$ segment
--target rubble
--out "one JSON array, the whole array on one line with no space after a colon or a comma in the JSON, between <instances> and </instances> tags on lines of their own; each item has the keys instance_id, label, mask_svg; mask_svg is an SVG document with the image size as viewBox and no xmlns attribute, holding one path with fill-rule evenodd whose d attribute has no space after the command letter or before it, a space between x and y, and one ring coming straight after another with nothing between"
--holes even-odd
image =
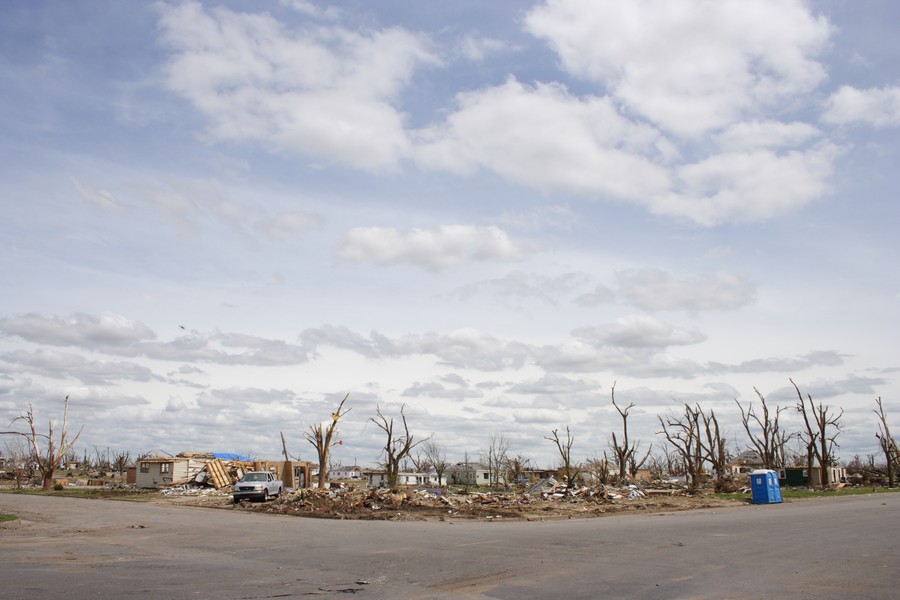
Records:
<instances>
[{"instance_id":1,"label":"rubble","mask_svg":"<svg viewBox=\"0 0 900 600\"><path fill-rule=\"evenodd\" d=\"M676 490L660 490L662 494L650 493L633 484L620 487L586 486L570 489L556 481L544 480L524 491L508 491L476 492L463 489L430 490L426 489L409 489L394 491L383 488L355 489L303 489L285 492L282 497L266 503L243 503L232 509L337 519L395 520L434 520L483 519L487 521L518 520L537 520L596 516L610 512L652 509L675 510L696 506L699 499L674 498ZM698 502L716 502L712 499Z\"/></svg>"}]
</instances>

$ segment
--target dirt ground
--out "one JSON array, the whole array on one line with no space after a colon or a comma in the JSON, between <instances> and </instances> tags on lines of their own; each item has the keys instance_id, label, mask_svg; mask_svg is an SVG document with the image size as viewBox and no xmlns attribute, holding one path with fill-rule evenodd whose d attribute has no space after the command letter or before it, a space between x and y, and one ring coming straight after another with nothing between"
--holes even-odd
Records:
<instances>
[{"instance_id":1,"label":"dirt ground","mask_svg":"<svg viewBox=\"0 0 900 600\"><path fill-rule=\"evenodd\" d=\"M499 519L532 521L539 520L586 518L629 512L665 512L747 504L742 500L721 499L708 492L690 496L662 490L640 497L628 498L627 492L558 497L512 493L469 493L445 492L438 494L410 490L393 493L386 490L298 490L264 503L243 501L233 505L230 496L222 493L160 496L159 502L220 508L224 509L331 519L430 521L461 520L492 520Z\"/></svg>"}]
</instances>

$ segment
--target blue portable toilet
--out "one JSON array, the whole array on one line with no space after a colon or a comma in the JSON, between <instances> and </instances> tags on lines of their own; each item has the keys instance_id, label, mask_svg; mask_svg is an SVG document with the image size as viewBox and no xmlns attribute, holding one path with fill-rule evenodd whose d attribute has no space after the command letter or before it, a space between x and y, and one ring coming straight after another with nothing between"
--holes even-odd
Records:
<instances>
[{"instance_id":1,"label":"blue portable toilet","mask_svg":"<svg viewBox=\"0 0 900 600\"><path fill-rule=\"evenodd\" d=\"M771 470L760 469L753 471L750 475L752 498L752 503L757 504L782 503L782 499L778 475L775 471Z\"/></svg>"}]
</instances>

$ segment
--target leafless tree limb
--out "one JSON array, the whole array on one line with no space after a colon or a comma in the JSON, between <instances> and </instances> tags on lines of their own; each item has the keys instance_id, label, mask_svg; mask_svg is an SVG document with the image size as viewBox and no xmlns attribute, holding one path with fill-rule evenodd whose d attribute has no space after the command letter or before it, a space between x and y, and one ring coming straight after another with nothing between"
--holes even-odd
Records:
<instances>
[{"instance_id":1,"label":"leafless tree limb","mask_svg":"<svg viewBox=\"0 0 900 600\"><path fill-rule=\"evenodd\" d=\"M812 467L812 459L816 460L819 464L821 475L820 483L824 489L829 483L833 451L837 447L836 438L841 432L840 421L843 414L843 408L836 416L831 408L820 403L816 406L810 394L805 400L794 380L789 379L797 392L798 398L797 410L802 416L805 429L804 441L807 445L808 466Z\"/></svg>"},{"instance_id":2,"label":"leafless tree limb","mask_svg":"<svg viewBox=\"0 0 900 600\"><path fill-rule=\"evenodd\" d=\"M387 485L391 488L396 488L399 482L400 464L402 460L408 456L413 448L431 438L429 437L419 441L414 441L414 437L410 434L403 406L400 411L402 427L402 432L394 432L394 419L385 417L380 410L380 406L376 406L376 417L371 417L370 421L385 432L387 439L382 451L384 457L383 464L387 481Z\"/></svg>"},{"instance_id":3,"label":"leafless tree limb","mask_svg":"<svg viewBox=\"0 0 900 600\"><path fill-rule=\"evenodd\" d=\"M47 490L52 489L54 472L60 467L65 457L71 450L81 434L83 426L72 439L68 439L68 404L69 396L67 395L64 401L64 406L62 426L58 438L54 437L55 422L49 421L48 435L38 433L34 411L30 402L27 411L11 421L10 426L19 421L24 422L28 428L28 432L14 431L4 431L0 434L14 435L23 437L29 441L33 454L32 458L36 462L42 478L42 489Z\"/></svg>"},{"instance_id":4,"label":"leafless tree limb","mask_svg":"<svg viewBox=\"0 0 900 600\"><path fill-rule=\"evenodd\" d=\"M336 431L339 420L351 410L350 408L343 410L344 404L349 396L349 392L341 401L336 411L331 414L332 419L330 423L326 426L322 423L310 426L308 431L304 432L304 437L316 450L319 464L318 483L318 488L323 489L327 481L329 466L329 458L331 447L334 442L334 435Z\"/></svg>"}]
</instances>

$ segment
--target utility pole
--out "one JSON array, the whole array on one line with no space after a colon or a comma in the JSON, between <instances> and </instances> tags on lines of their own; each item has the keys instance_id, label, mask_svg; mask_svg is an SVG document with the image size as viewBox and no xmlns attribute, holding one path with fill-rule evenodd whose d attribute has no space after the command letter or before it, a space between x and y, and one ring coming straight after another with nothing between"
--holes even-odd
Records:
<instances>
[{"instance_id":1,"label":"utility pole","mask_svg":"<svg viewBox=\"0 0 900 600\"><path fill-rule=\"evenodd\" d=\"M283 432L280 432L282 444L283 446L283 451L285 459L285 461L289 461L290 459L287 448L286 443L286 441Z\"/></svg>"}]
</instances>

